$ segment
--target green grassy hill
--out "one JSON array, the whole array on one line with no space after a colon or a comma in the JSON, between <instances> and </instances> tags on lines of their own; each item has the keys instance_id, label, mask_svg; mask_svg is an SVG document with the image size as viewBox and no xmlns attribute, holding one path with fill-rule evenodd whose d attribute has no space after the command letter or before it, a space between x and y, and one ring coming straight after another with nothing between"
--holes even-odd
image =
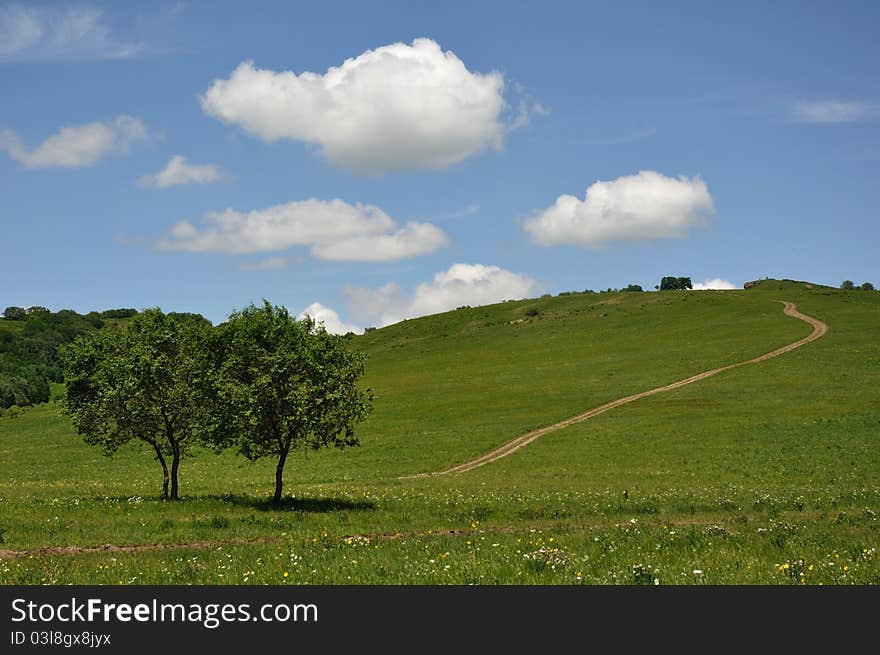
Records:
<instances>
[{"instance_id":1,"label":"green grassy hill","mask_svg":"<svg viewBox=\"0 0 880 655\"><path fill-rule=\"evenodd\" d=\"M748 291L576 294L469 308L404 322L353 339L352 346L368 354L366 382L377 393L373 415L360 429L361 448L294 456L285 474L290 499L284 509L269 509L264 502L272 487L272 463L248 464L231 454L200 453L181 467L182 503L158 502L161 473L146 451L132 445L110 460L82 442L52 404L26 409L19 418L0 420L0 549L23 550L60 546L214 543L211 548L50 554L0 559L0 583L308 583L700 583L879 583L880 499L880 293L836 290L798 282L766 280ZM511 456L461 475L399 479L460 463L529 430L556 422L617 398L760 355L810 334L809 325L783 314L780 300L791 301L832 328L824 338L772 360L739 368L686 387L641 400L544 437Z\"/></svg>"}]
</instances>

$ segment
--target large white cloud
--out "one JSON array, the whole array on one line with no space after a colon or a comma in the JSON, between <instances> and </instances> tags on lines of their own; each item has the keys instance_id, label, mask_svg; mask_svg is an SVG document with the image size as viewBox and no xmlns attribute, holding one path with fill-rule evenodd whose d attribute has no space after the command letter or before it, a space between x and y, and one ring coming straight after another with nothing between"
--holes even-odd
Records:
<instances>
[{"instance_id":1,"label":"large white cloud","mask_svg":"<svg viewBox=\"0 0 880 655\"><path fill-rule=\"evenodd\" d=\"M126 115L120 115L110 122L95 122L83 125L64 127L57 133L47 138L38 146L29 150L17 134L10 130L0 131L0 150L6 150L12 158L29 168L39 168L62 167L75 168L92 166L109 154L128 151L133 143L147 138L147 129L140 120Z\"/></svg>"},{"instance_id":2,"label":"large white cloud","mask_svg":"<svg viewBox=\"0 0 880 655\"><path fill-rule=\"evenodd\" d=\"M653 171L642 171L635 175L625 176L609 181L598 181L587 188L584 201L572 195L560 195L555 203L526 222L524 228L534 242L545 246L571 244L593 249L615 242L633 242L685 236L692 227L705 225L714 215L714 204L704 181L698 177L668 177Z\"/></svg>"},{"instance_id":3,"label":"large white cloud","mask_svg":"<svg viewBox=\"0 0 880 655\"><path fill-rule=\"evenodd\" d=\"M251 61L242 62L227 79L217 79L199 100L204 111L219 120L236 125L269 143L285 138L315 145L327 160L358 172L372 174L398 170L445 168L492 147L500 147L506 128L500 116L505 108L503 75L494 71L484 74L469 71L455 53L443 51L434 40L420 38L409 44L395 43L367 51L321 74L311 72L275 71L256 68ZM516 126L527 122L517 116Z\"/></svg>"},{"instance_id":4,"label":"large white cloud","mask_svg":"<svg viewBox=\"0 0 880 655\"><path fill-rule=\"evenodd\" d=\"M741 288L727 280L719 278L705 279L702 283L694 283L692 287L693 290L731 290Z\"/></svg>"},{"instance_id":5,"label":"large white cloud","mask_svg":"<svg viewBox=\"0 0 880 655\"><path fill-rule=\"evenodd\" d=\"M872 104L861 101L843 100L825 100L821 101L805 101L796 103L792 108L792 115L796 121L808 123L845 123L865 121L880 118L880 104Z\"/></svg>"},{"instance_id":6,"label":"large white cloud","mask_svg":"<svg viewBox=\"0 0 880 655\"><path fill-rule=\"evenodd\" d=\"M217 166L210 164L189 164L182 155L176 155L171 158L163 169L157 173L140 178L139 183L143 186L158 188L165 188L173 186L191 184L205 184L220 181L227 177L226 173Z\"/></svg>"},{"instance_id":7,"label":"large white cloud","mask_svg":"<svg viewBox=\"0 0 880 655\"><path fill-rule=\"evenodd\" d=\"M41 7L12 4L0 8L0 61L94 59L117 59L135 56L144 49L141 43L123 41L114 36L104 20L102 11L93 7L78 6Z\"/></svg>"},{"instance_id":8,"label":"large white cloud","mask_svg":"<svg viewBox=\"0 0 880 655\"><path fill-rule=\"evenodd\" d=\"M318 323L323 325L327 332L334 334L344 334L351 332L358 334L363 333L363 328L343 322L336 311L329 307L325 306L318 302L314 302L298 315L297 319L301 319L308 315Z\"/></svg>"},{"instance_id":9,"label":"large white cloud","mask_svg":"<svg viewBox=\"0 0 880 655\"><path fill-rule=\"evenodd\" d=\"M404 319L448 311L464 305L477 306L534 296L541 291L541 285L531 277L506 270L496 266L458 263L452 265L448 270L436 273L431 281L419 284L413 294L408 297L396 284L391 283L375 290L347 285L343 290L351 314L360 320L382 326L392 324Z\"/></svg>"},{"instance_id":10,"label":"large white cloud","mask_svg":"<svg viewBox=\"0 0 880 655\"><path fill-rule=\"evenodd\" d=\"M297 246L309 246L314 257L321 259L356 261L392 261L430 252L447 244L448 240L443 232L431 224L411 222L401 229L384 211L372 205L350 204L338 199L328 201L311 199L291 202L245 213L230 209L206 214L201 229L186 220L177 223L166 238L155 244L159 250L180 250L194 252L220 252L240 254L281 251Z\"/></svg>"}]
</instances>

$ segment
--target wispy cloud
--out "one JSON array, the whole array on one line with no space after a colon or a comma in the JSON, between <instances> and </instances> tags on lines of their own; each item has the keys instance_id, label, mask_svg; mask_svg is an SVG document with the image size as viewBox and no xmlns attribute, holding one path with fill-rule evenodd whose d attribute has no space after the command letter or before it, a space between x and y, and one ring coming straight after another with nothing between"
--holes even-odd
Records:
<instances>
[{"instance_id":1,"label":"wispy cloud","mask_svg":"<svg viewBox=\"0 0 880 655\"><path fill-rule=\"evenodd\" d=\"M550 113L550 109L543 105L527 92L525 88L521 84L514 82L512 86L519 99L515 116L508 127L508 131L512 131L529 125L533 116L543 116Z\"/></svg>"},{"instance_id":2,"label":"wispy cloud","mask_svg":"<svg viewBox=\"0 0 880 655\"><path fill-rule=\"evenodd\" d=\"M234 265L240 270L249 271L256 271L279 270L293 264L299 264L306 261L306 257L296 256L292 256L284 257L275 256L257 260L247 260L238 262Z\"/></svg>"},{"instance_id":3,"label":"wispy cloud","mask_svg":"<svg viewBox=\"0 0 880 655\"><path fill-rule=\"evenodd\" d=\"M791 110L792 116L797 122L810 123L844 123L861 122L880 119L880 104L851 100L824 100L820 101L804 101L795 103Z\"/></svg>"},{"instance_id":4,"label":"wispy cloud","mask_svg":"<svg viewBox=\"0 0 880 655\"><path fill-rule=\"evenodd\" d=\"M591 145L619 145L637 142L651 137L657 134L656 128L652 127L640 128L614 135L593 138L589 138L584 142Z\"/></svg>"},{"instance_id":5,"label":"wispy cloud","mask_svg":"<svg viewBox=\"0 0 880 655\"><path fill-rule=\"evenodd\" d=\"M18 134L10 130L0 130L0 150L6 150L12 158L28 168L52 168L56 167L75 168L92 166L110 153L127 152L133 143L148 138L147 129L141 121L131 116L120 115L112 121L91 123L83 125L63 127L34 148L27 148Z\"/></svg>"},{"instance_id":6,"label":"wispy cloud","mask_svg":"<svg viewBox=\"0 0 880 655\"><path fill-rule=\"evenodd\" d=\"M214 183L228 178L228 174L217 166L210 164L189 164L182 155L176 155L171 158L163 169L157 173L140 178L139 183L143 187L164 188L181 185Z\"/></svg>"},{"instance_id":7,"label":"wispy cloud","mask_svg":"<svg viewBox=\"0 0 880 655\"><path fill-rule=\"evenodd\" d=\"M18 4L11 4L0 7L0 61L54 60L65 59L120 59L134 57L143 51L143 44L118 38L114 35L101 10L93 7L82 6L37 7Z\"/></svg>"}]
</instances>

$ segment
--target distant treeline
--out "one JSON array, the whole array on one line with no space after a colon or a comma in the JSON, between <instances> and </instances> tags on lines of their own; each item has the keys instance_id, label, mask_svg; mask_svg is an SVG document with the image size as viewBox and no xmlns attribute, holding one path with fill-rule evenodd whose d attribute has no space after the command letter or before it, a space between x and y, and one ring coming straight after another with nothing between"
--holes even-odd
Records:
<instances>
[{"instance_id":1,"label":"distant treeline","mask_svg":"<svg viewBox=\"0 0 880 655\"><path fill-rule=\"evenodd\" d=\"M15 406L26 406L48 401L50 396L49 383L63 381L62 366L58 351L59 346L74 340L76 336L92 331L103 326L108 319L128 318L137 314L137 310L130 308L119 308L82 315L72 310L62 310L53 313L44 307L34 306L26 308L11 306L4 309L2 322L11 324L0 328L0 410Z\"/></svg>"},{"instance_id":2,"label":"distant treeline","mask_svg":"<svg viewBox=\"0 0 880 655\"><path fill-rule=\"evenodd\" d=\"M856 286L854 282L850 280L845 280L841 283L840 288L844 290L856 290L871 291L875 291L874 285L870 282L865 282L859 286Z\"/></svg>"}]
</instances>

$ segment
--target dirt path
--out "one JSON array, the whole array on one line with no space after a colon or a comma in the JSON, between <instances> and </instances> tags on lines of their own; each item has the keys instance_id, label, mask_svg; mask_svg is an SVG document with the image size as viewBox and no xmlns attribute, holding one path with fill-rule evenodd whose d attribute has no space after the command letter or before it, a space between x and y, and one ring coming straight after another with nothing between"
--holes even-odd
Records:
<instances>
[{"instance_id":1,"label":"dirt path","mask_svg":"<svg viewBox=\"0 0 880 655\"><path fill-rule=\"evenodd\" d=\"M75 545L46 547L28 550L12 550L0 549L0 558L10 558L49 555L63 555L97 553L127 553L149 551L157 551L175 549L204 549L225 546L250 545L269 543L279 540L278 536L264 536L251 539L243 539L219 541L201 541L185 543L168 543L119 545L107 544L96 546L79 546Z\"/></svg>"},{"instance_id":2,"label":"dirt path","mask_svg":"<svg viewBox=\"0 0 880 655\"><path fill-rule=\"evenodd\" d=\"M589 419L619 406L650 396L682 387L737 367L760 362L779 356L822 337L829 330L828 325L819 320L801 313L796 308L796 304L785 301L779 301L784 303L784 313L812 325L814 329L810 335L773 351L749 360L706 371L676 382L646 391L615 400L573 417L519 436L496 448L474 459L443 470L406 477L425 477L466 472L505 457L528 445L546 434Z\"/></svg>"}]
</instances>

